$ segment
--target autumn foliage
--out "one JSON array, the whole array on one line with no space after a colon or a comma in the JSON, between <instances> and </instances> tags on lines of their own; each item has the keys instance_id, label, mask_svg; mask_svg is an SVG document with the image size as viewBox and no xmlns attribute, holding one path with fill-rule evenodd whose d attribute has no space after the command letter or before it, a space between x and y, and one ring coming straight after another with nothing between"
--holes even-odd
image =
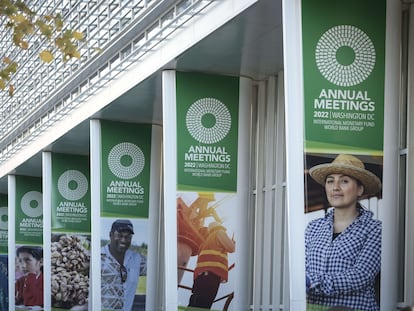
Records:
<instances>
[{"instance_id":1,"label":"autumn foliage","mask_svg":"<svg viewBox=\"0 0 414 311\"><path fill-rule=\"evenodd\" d=\"M78 48L78 43L84 39L84 35L82 32L64 28L64 22L60 14L48 15L40 15L31 9L22 1L0 0L0 21L4 21L3 28L11 33L13 44L20 49L25 50L30 49L29 38L33 36L43 38L44 46L39 53L40 59L47 64L54 60L56 52L61 54L64 62L73 58L80 59L80 52ZM13 74L18 70L18 63L2 52L3 53L0 65L0 90L8 89L10 96L13 95L14 87L10 81Z\"/></svg>"}]
</instances>

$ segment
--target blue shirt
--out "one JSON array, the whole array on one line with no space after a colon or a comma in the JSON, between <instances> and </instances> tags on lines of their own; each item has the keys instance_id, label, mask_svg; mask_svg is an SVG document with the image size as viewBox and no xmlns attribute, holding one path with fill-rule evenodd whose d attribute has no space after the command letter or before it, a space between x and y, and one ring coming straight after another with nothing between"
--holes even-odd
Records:
<instances>
[{"instance_id":1,"label":"blue shirt","mask_svg":"<svg viewBox=\"0 0 414 311\"><path fill-rule=\"evenodd\" d=\"M309 223L305 231L306 275L310 284L308 288L308 303L327 306L346 306L355 310L368 311L378 311L379 307L376 302L374 288L375 278L380 271L381 261L381 235L382 227L380 221L373 219L373 213L361 208L359 216L337 237L333 240L333 224L334 210L329 211L324 218L317 219Z\"/></svg>"}]
</instances>

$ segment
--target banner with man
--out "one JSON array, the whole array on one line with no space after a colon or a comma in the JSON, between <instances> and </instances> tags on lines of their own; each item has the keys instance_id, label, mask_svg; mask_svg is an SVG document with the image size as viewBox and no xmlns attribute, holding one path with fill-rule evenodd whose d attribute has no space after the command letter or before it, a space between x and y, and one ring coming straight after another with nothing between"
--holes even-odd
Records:
<instances>
[{"instance_id":1,"label":"banner with man","mask_svg":"<svg viewBox=\"0 0 414 311\"><path fill-rule=\"evenodd\" d=\"M101 180L100 178L101 224L100 229L101 249L101 310L146 310L147 282L147 260L150 237L150 195L152 132L154 127L149 124L140 124L100 121L101 145L100 152L101 158L100 162Z\"/></svg>"}]
</instances>

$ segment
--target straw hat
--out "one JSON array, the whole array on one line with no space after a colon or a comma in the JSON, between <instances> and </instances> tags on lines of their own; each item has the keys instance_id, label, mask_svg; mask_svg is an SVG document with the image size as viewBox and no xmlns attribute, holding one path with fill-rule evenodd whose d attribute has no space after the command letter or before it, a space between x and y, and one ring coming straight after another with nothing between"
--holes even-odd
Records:
<instances>
[{"instance_id":1,"label":"straw hat","mask_svg":"<svg viewBox=\"0 0 414 311\"><path fill-rule=\"evenodd\" d=\"M316 166L312 167L309 171L310 176L317 182L322 185L326 185L325 184L326 177L330 174L343 174L354 178L358 180L363 184L364 188L363 196L372 196L376 194L380 191L381 187L381 182L379 178L374 174L366 169L362 161L354 156L346 154L341 154L336 157L332 163L321 164Z\"/></svg>"}]
</instances>

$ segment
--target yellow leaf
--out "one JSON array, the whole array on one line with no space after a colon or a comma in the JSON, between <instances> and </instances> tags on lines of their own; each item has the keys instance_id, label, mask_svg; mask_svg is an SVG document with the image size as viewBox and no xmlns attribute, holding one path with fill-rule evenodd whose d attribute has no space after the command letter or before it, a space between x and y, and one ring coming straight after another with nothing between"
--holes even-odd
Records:
<instances>
[{"instance_id":1,"label":"yellow leaf","mask_svg":"<svg viewBox=\"0 0 414 311\"><path fill-rule=\"evenodd\" d=\"M9 57L5 57L4 56L3 61L5 64L10 64L11 63L11 59Z\"/></svg>"},{"instance_id":2,"label":"yellow leaf","mask_svg":"<svg viewBox=\"0 0 414 311\"><path fill-rule=\"evenodd\" d=\"M13 85L9 85L9 96L12 97L14 93L14 86Z\"/></svg>"},{"instance_id":3,"label":"yellow leaf","mask_svg":"<svg viewBox=\"0 0 414 311\"><path fill-rule=\"evenodd\" d=\"M7 67L7 70L11 73L15 73L17 71L18 65L16 62L10 62Z\"/></svg>"},{"instance_id":4,"label":"yellow leaf","mask_svg":"<svg viewBox=\"0 0 414 311\"><path fill-rule=\"evenodd\" d=\"M28 42L24 41L22 41L21 40L20 45L21 48L26 50L26 48L27 50L29 46Z\"/></svg>"},{"instance_id":5,"label":"yellow leaf","mask_svg":"<svg viewBox=\"0 0 414 311\"><path fill-rule=\"evenodd\" d=\"M38 21L37 24L42 34L48 38L49 39L51 38L53 33L52 32L52 26L48 25L47 24L42 22L43 21Z\"/></svg>"},{"instance_id":6,"label":"yellow leaf","mask_svg":"<svg viewBox=\"0 0 414 311\"><path fill-rule=\"evenodd\" d=\"M58 14L55 18L55 26L58 31L59 31L63 28L64 24L62 20L60 15Z\"/></svg>"},{"instance_id":7,"label":"yellow leaf","mask_svg":"<svg viewBox=\"0 0 414 311\"><path fill-rule=\"evenodd\" d=\"M75 51L72 56L73 57L79 59L80 59L81 55L79 51Z\"/></svg>"},{"instance_id":8,"label":"yellow leaf","mask_svg":"<svg viewBox=\"0 0 414 311\"><path fill-rule=\"evenodd\" d=\"M26 17L24 15L20 14L15 14L17 15L14 15L10 18L13 20L19 23L21 23L27 21Z\"/></svg>"},{"instance_id":9,"label":"yellow leaf","mask_svg":"<svg viewBox=\"0 0 414 311\"><path fill-rule=\"evenodd\" d=\"M5 88L5 81L2 79L0 79L0 89L4 90Z\"/></svg>"},{"instance_id":10,"label":"yellow leaf","mask_svg":"<svg viewBox=\"0 0 414 311\"><path fill-rule=\"evenodd\" d=\"M73 34L73 38L79 41L82 40L83 40L84 36L84 34L83 33L78 31L74 31Z\"/></svg>"},{"instance_id":11,"label":"yellow leaf","mask_svg":"<svg viewBox=\"0 0 414 311\"><path fill-rule=\"evenodd\" d=\"M49 51L45 50L39 53L39 55L40 59L44 62L46 63L50 63L54 59L53 54Z\"/></svg>"}]
</instances>

